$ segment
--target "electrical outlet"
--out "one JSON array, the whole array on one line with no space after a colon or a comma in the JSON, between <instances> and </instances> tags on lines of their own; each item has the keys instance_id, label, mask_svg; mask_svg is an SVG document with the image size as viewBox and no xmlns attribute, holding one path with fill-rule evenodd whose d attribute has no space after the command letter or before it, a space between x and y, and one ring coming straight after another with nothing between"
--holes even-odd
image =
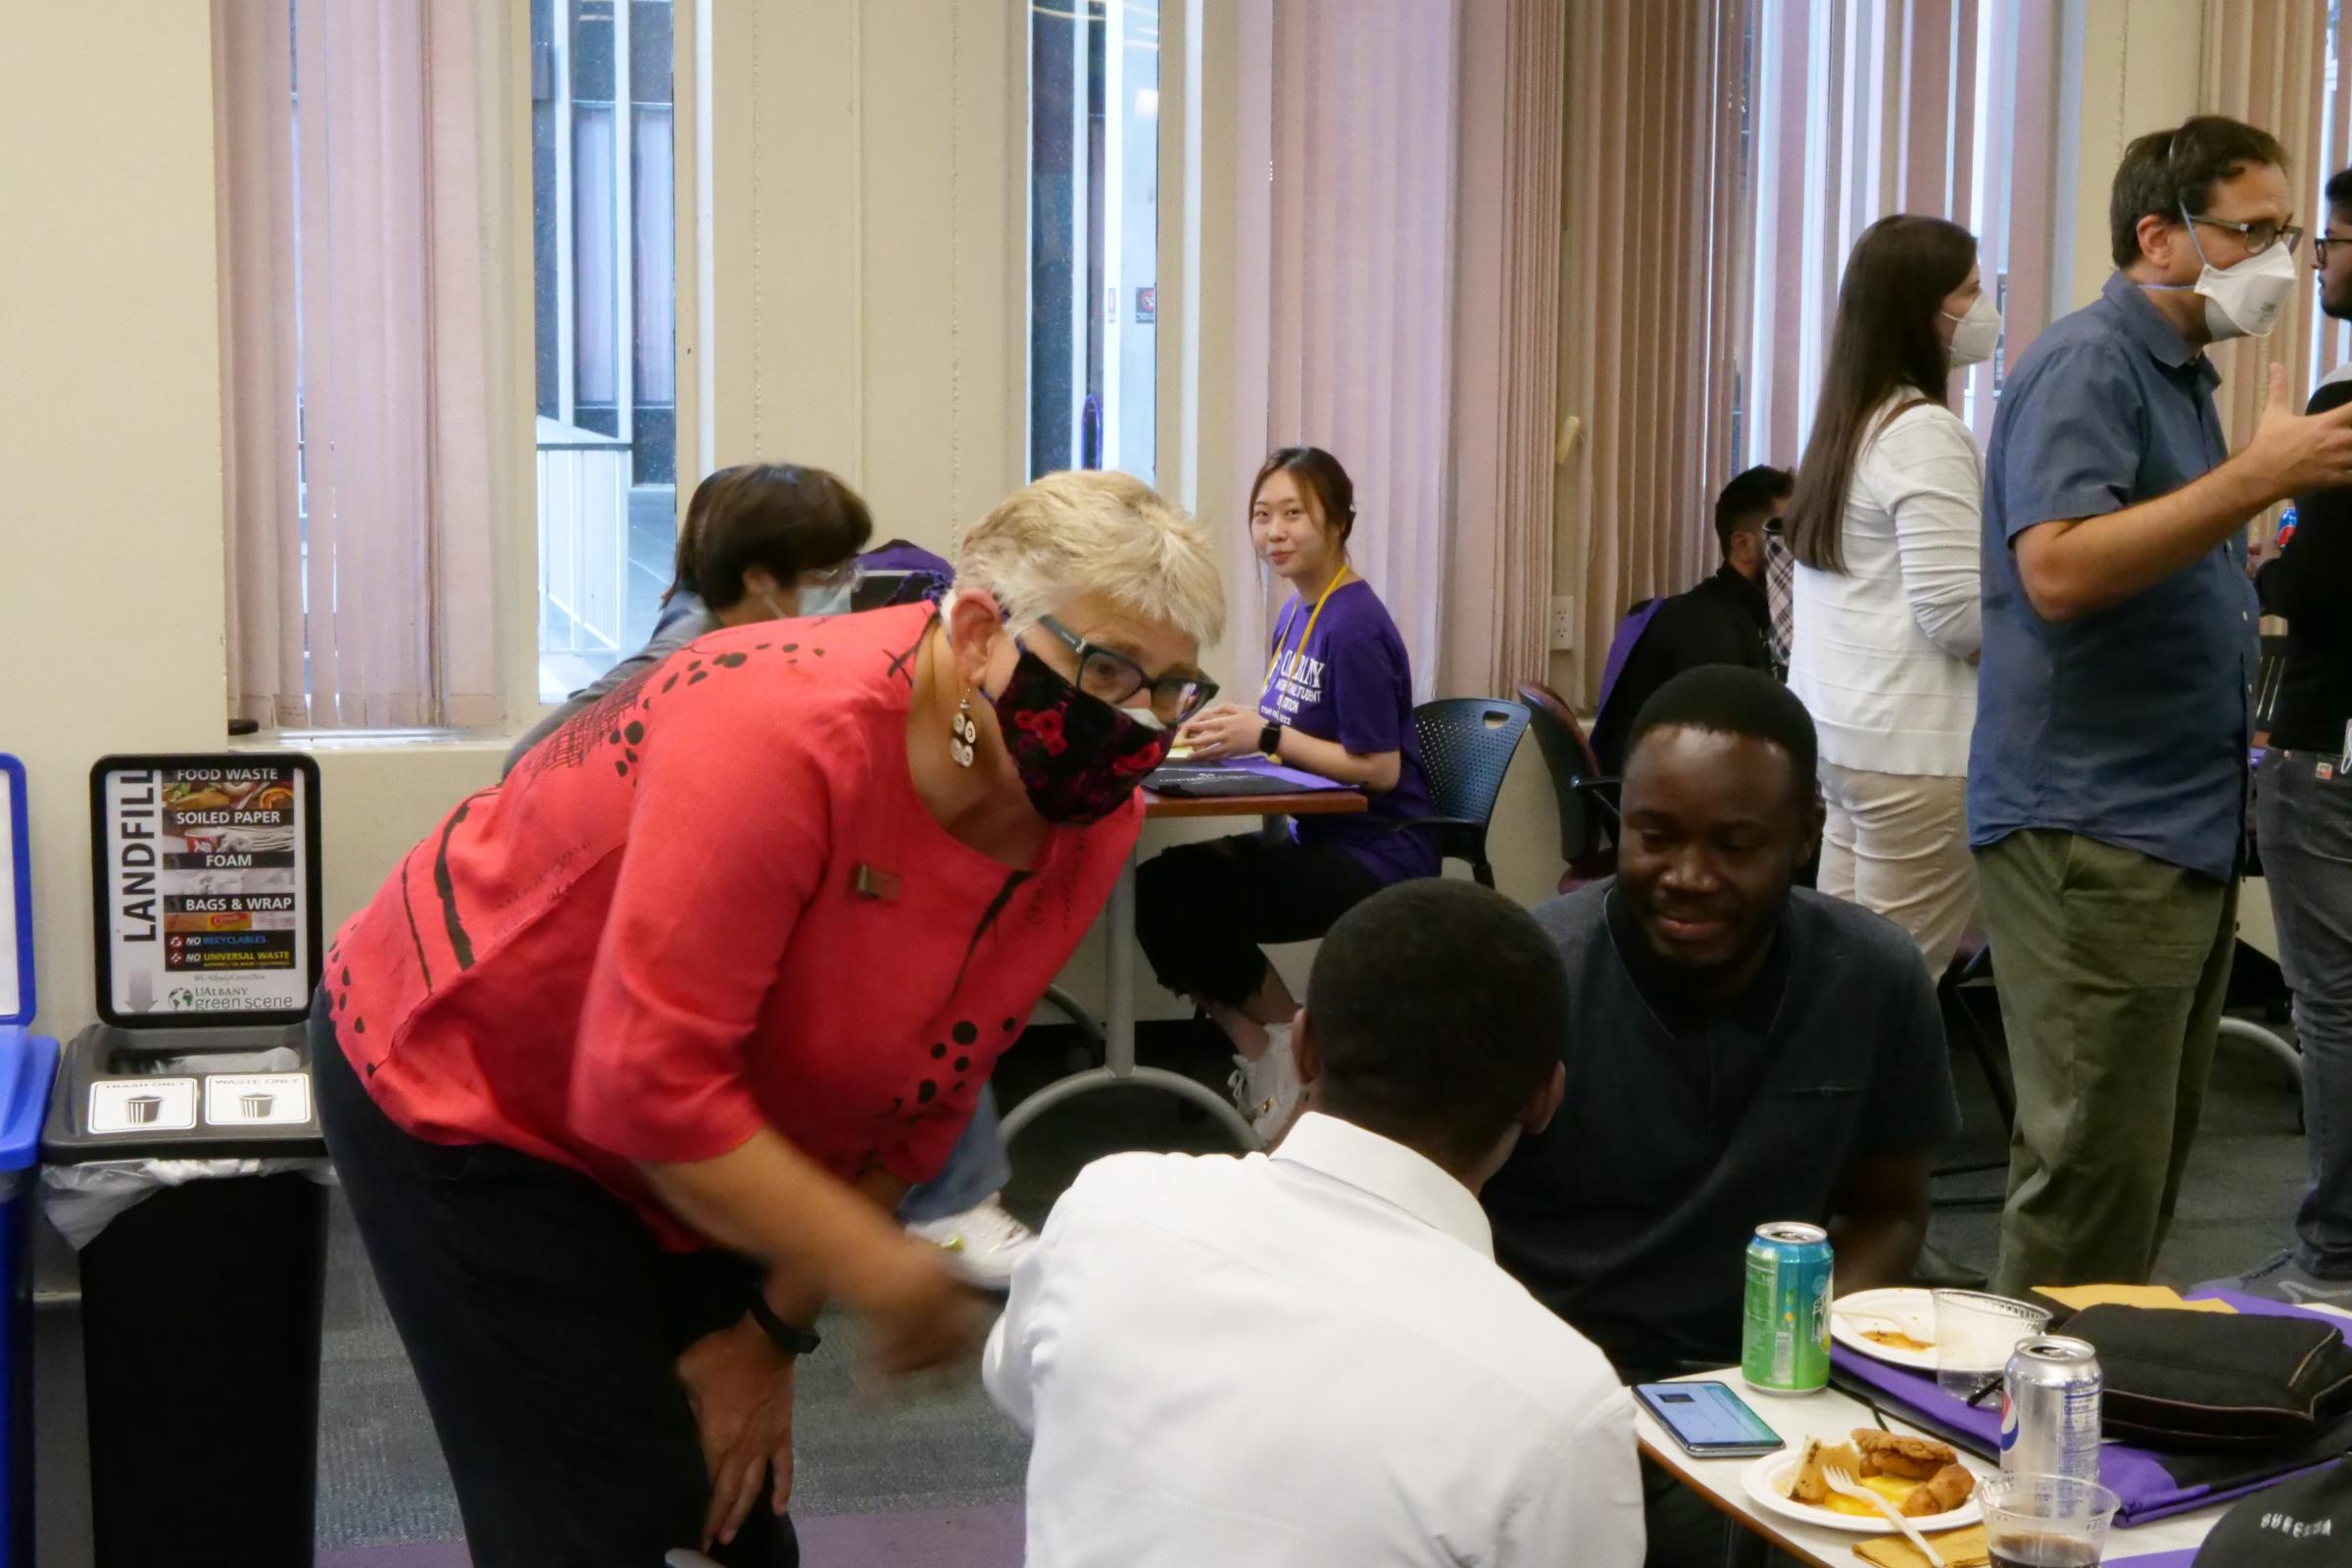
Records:
<instances>
[{"instance_id":1,"label":"electrical outlet","mask_svg":"<svg viewBox=\"0 0 2352 1568\"><path fill-rule=\"evenodd\" d=\"M1551 599L1550 647L1554 652L1573 652L1577 645L1576 602L1573 596L1558 596Z\"/></svg>"}]
</instances>

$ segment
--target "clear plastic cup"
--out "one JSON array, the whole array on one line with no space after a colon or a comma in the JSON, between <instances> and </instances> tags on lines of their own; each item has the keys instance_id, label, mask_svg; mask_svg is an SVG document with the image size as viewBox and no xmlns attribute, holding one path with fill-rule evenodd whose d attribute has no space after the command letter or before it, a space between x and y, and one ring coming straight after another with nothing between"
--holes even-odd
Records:
<instances>
[{"instance_id":1,"label":"clear plastic cup","mask_svg":"<svg viewBox=\"0 0 2352 1568\"><path fill-rule=\"evenodd\" d=\"M2105 1487L2074 1477L2030 1473L2003 1473L1981 1479L1978 1494L1985 1525L1991 1568L2093 1568L2102 1561L2107 1534L2121 1499Z\"/></svg>"},{"instance_id":2,"label":"clear plastic cup","mask_svg":"<svg viewBox=\"0 0 2352 1568\"><path fill-rule=\"evenodd\" d=\"M2028 1303L1981 1292L1941 1289L1934 1291L1936 1371L1940 1390L1964 1400L1976 1397L1990 1383L1999 1381L2017 1345L2045 1331L2051 1313Z\"/></svg>"}]
</instances>

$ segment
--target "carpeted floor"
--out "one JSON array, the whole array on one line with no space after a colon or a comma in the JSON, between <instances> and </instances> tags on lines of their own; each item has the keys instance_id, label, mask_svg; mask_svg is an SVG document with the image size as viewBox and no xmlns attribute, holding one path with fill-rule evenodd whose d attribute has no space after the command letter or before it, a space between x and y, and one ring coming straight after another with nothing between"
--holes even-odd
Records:
<instances>
[{"instance_id":1,"label":"carpeted floor","mask_svg":"<svg viewBox=\"0 0 2352 1568\"><path fill-rule=\"evenodd\" d=\"M1020 1492L1027 1451L1019 1433L993 1409L974 1377L900 1391L880 1403L853 1387L847 1371L854 1346L837 1345L809 1361L800 1391L796 1514L811 1568L1013 1568L1021 1560ZM423 1408L346 1216L338 1209L330 1256L319 1492L320 1568L461 1568L466 1561L453 1500ZM2304 1178L2296 1100L2275 1062L2226 1040L2163 1277L2183 1284L2250 1266L2282 1243ZM1102 1153L1124 1148L1222 1150L1216 1129L1160 1096L1135 1092L1090 1097L1045 1116L1016 1146L1011 1206L1035 1223L1078 1167ZM1996 1211L1987 1207L1937 1209L1931 1241L1954 1262L1984 1270L1994 1259ZM1955 1058L1968 1131L1946 1161L1998 1153L1999 1126L1974 1061ZM1008 1102L1061 1067L1067 1037L1040 1029L1005 1059L999 1081ZM1216 1052L1180 1025L1147 1031L1145 1056L1219 1084L1224 1064ZM1939 1181L1942 1197L1998 1193L1997 1173Z\"/></svg>"},{"instance_id":2,"label":"carpeted floor","mask_svg":"<svg viewBox=\"0 0 2352 1568\"><path fill-rule=\"evenodd\" d=\"M855 1347L847 1333L804 1365L799 1391L795 1509L808 1563L849 1568L993 1568L1020 1561L1019 1500L1028 1450L1020 1433L994 1408L974 1377L909 1386L882 1397L851 1383ZM462 1537L455 1504L424 1407L347 1213L337 1200L330 1241L323 1361L318 1516L322 1562L344 1568L434 1568L464 1561L463 1554L381 1553L391 1547L438 1548ZM1164 1096L1138 1091L1095 1096L1042 1117L1017 1145L1011 1205L1035 1222L1085 1161L1124 1148L1224 1150L1218 1130ZM1063 1067L1063 1054L1076 1041L1064 1030L1035 1030L1000 1067L999 1087L1013 1099ZM1188 1027L1147 1035L1151 1059L1186 1068L1221 1088L1224 1064L1213 1049L1198 1050Z\"/></svg>"}]
</instances>

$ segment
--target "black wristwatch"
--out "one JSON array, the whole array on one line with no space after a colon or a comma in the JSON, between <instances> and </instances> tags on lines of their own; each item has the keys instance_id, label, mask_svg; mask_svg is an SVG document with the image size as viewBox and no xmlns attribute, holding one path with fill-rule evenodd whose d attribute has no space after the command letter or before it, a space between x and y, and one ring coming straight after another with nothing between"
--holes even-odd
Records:
<instances>
[{"instance_id":1,"label":"black wristwatch","mask_svg":"<svg viewBox=\"0 0 2352 1568\"><path fill-rule=\"evenodd\" d=\"M1261 729L1258 748L1259 752L1269 757L1277 756L1284 727L1278 723L1268 722Z\"/></svg>"},{"instance_id":2,"label":"black wristwatch","mask_svg":"<svg viewBox=\"0 0 2352 1568\"><path fill-rule=\"evenodd\" d=\"M752 1318L783 1353L796 1356L806 1355L817 1349L821 1344L821 1337L811 1329L797 1327L787 1323L772 1310L761 1294L754 1293L749 1309Z\"/></svg>"}]
</instances>

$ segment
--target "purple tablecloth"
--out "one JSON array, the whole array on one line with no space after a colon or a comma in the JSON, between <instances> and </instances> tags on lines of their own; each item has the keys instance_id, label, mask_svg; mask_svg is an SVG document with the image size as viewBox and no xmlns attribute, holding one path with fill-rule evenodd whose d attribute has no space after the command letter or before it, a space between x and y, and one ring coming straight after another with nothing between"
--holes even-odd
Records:
<instances>
[{"instance_id":1,"label":"purple tablecloth","mask_svg":"<svg viewBox=\"0 0 2352 1568\"><path fill-rule=\"evenodd\" d=\"M2154 1451L2128 1444L2107 1443L2100 1452L2100 1480L2121 1498L2120 1522L2128 1526L2142 1524L2255 1493L2301 1470L2286 1471L2230 1488L2182 1484ZM1905 1370L1857 1354L1841 1345L1834 1348L1833 1360L1839 1369L1868 1387L1888 1405L1913 1412L1967 1439L1984 1456L1998 1455L2000 1423L1997 1401L1974 1408L1939 1390L1934 1374ZM2202 1292L2197 1295L2223 1299L2246 1313L2258 1315L2317 1316L2340 1325L2341 1319L2229 1292Z\"/></svg>"}]
</instances>

